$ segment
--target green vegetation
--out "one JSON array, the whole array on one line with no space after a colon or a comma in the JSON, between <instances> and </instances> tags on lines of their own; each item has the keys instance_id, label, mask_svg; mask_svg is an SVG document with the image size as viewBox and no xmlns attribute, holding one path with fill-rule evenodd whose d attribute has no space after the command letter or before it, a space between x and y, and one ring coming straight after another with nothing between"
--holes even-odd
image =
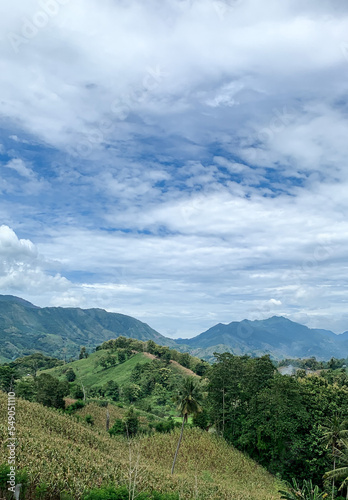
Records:
<instances>
[{"instance_id":1,"label":"green vegetation","mask_svg":"<svg viewBox=\"0 0 348 500\"><path fill-rule=\"evenodd\" d=\"M53 307L40 308L18 297L0 295L0 355L3 361L10 362L15 358L41 351L44 354L62 359L68 360L72 357L77 357L81 351L81 346L86 347L86 353L91 353L100 342L120 335L136 338L145 341L151 339L164 345L172 346L176 345L174 341L163 336L148 325L131 317L115 313L109 313L101 309L89 309Z\"/></svg>"},{"instance_id":2,"label":"green vegetation","mask_svg":"<svg viewBox=\"0 0 348 500\"><path fill-rule=\"evenodd\" d=\"M292 484L288 484L288 491L281 490L280 493L282 494L281 498L287 500L322 500L327 497L327 493L320 491L317 485L313 485L311 480L308 481L304 480L301 488L297 482L294 478Z\"/></svg>"},{"instance_id":3,"label":"green vegetation","mask_svg":"<svg viewBox=\"0 0 348 500\"><path fill-rule=\"evenodd\" d=\"M238 357L227 354L217 355L217 362L209 373L208 398L205 404L211 420L227 441L248 454L269 470L287 480L307 481L324 488L334 497L335 493L334 483L330 486L323 480L323 476L337 466L337 461L344 461L340 452L342 440L348 433L346 419L348 415L348 386L341 380L340 373L332 374L332 382L328 381L327 373L306 376L306 372L298 372L297 376L280 375L274 368L273 364L267 356L260 358ZM335 477L334 471L330 478Z\"/></svg>"},{"instance_id":4,"label":"green vegetation","mask_svg":"<svg viewBox=\"0 0 348 500\"><path fill-rule=\"evenodd\" d=\"M64 433L63 427L71 424L79 435L85 434L87 442L84 452L100 447L95 442L96 436L101 439L99 461L106 468L104 455L116 446L122 451L106 474L100 471L80 487L80 498L90 494L99 499L108 494L118 495L120 485L131 495L142 495L179 494L180 499L261 498L248 486L238 491L239 478L231 484L231 471L237 470L231 461L227 468L219 462L217 450L211 451L212 442L220 449L234 453L253 464L257 463L286 483L277 485L285 499L320 500L328 496L336 500L339 494L348 491L348 376L343 359L324 362L311 358L304 360L287 360L298 364L294 375L283 375L276 370L287 363L276 363L267 356L256 358L215 353L216 362L211 366L202 360L155 343L151 340L145 342L121 336L103 343L92 354L81 348L78 360L67 363L43 356L32 355L0 367L0 384L4 391L14 387L18 397L41 408L47 407L61 423L59 435ZM31 477L28 498L51 498L55 487L45 475ZM194 462L197 443L203 443L222 468L218 470L203 454ZM132 472L146 470L146 481L142 482L136 473L138 484L125 482L127 465ZM77 491L71 479L59 485L60 490L75 495ZM160 488L156 489L152 480L156 464ZM279 498L274 489L263 498ZM90 473L89 465L85 463L80 472ZM185 470L185 489L179 489ZM81 459L72 453L71 462ZM133 467L129 465L130 455L134 461ZM202 469L206 459L210 465ZM69 441L75 442L69 433ZM51 419L48 428L52 430Z\"/></svg>"}]
</instances>

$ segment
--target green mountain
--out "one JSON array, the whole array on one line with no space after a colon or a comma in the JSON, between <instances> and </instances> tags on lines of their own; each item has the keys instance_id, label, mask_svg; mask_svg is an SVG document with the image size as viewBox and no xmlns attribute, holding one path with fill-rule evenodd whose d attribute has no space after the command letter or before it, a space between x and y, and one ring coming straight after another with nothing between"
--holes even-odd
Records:
<instances>
[{"instance_id":1,"label":"green mountain","mask_svg":"<svg viewBox=\"0 0 348 500\"><path fill-rule=\"evenodd\" d=\"M330 359L330 357L344 358L348 356L348 333L337 335L329 330L317 329L312 329L282 317L274 317L264 320L233 322L229 324L219 324L191 339L176 339L176 342L187 345L191 354L200 357L209 353L214 349L218 352L228 351L237 355L247 354L252 355L261 355L267 353L278 359L287 358L305 358L314 356L320 359Z\"/></svg>"},{"instance_id":2,"label":"green mountain","mask_svg":"<svg viewBox=\"0 0 348 500\"><path fill-rule=\"evenodd\" d=\"M152 340L159 344L167 346L176 346L175 342L163 336L146 324L132 317L116 313L110 313L100 309L89 309L53 307L40 308L20 298L7 295L0 295L0 362L6 362L21 356L39 351L45 354L61 358L76 357L82 345L91 350L106 340L120 336L130 337L142 340Z\"/></svg>"},{"instance_id":3,"label":"green mountain","mask_svg":"<svg viewBox=\"0 0 348 500\"><path fill-rule=\"evenodd\" d=\"M0 362L7 362L18 357L39 351L45 354L63 359L77 356L81 346L86 346L90 351L105 341L122 335L140 340L153 340L158 344L171 347L204 359L214 360L213 352L230 352L236 355L248 354L254 356L259 356L266 353L277 359L290 358L306 358L314 356L318 359L343 358L348 357L348 332L338 335L328 330L312 329L282 317L274 317L264 320L234 322L216 325L196 337L188 339L170 339L160 334L145 323L126 315L106 312L102 309L89 309L53 307L40 308L20 298L7 295L0 295Z\"/></svg>"}]
</instances>

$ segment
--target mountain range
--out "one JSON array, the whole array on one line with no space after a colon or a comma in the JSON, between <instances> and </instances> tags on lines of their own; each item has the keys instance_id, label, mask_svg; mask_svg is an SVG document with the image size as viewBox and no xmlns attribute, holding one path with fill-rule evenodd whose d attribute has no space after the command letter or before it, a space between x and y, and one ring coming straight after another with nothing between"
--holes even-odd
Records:
<instances>
[{"instance_id":1,"label":"mountain range","mask_svg":"<svg viewBox=\"0 0 348 500\"><path fill-rule=\"evenodd\" d=\"M40 308L20 298L8 295L0 295L0 361L8 361L23 355L39 351L45 354L68 359L78 354L81 346L85 346L89 351L105 341L120 336L132 337L141 340L152 340L161 345L172 346L176 345L174 341L161 335L148 325L132 317L116 313L109 313L102 309L90 309L51 307Z\"/></svg>"},{"instance_id":2,"label":"mountain range","mask_svg":"<svg viewBox=\"0 0 348 500\"><path fill-rule=\"evenodd\" d=\"M283 317L275 316L264 320L233 322L226 324L220 323L191 339L172 339L165 337L145 323L126 315L108 312L102 309L89 309L54 307L38 307L23 299L9 295L0 295L0 362L7 362L20 356L39 351L45 354L61 358L76 357L82 345L91 350L106 340L120 336L132 337L141 340L153 340L158 344L189 352L193 355L206 359L213 359L213 352L230 352L237 355L249 354L254 356L268 354L277 359L315 356L317 359L344 358L348 357L348 332L338 335L329 330L319 329L312 329Z\"/></svg>"},{"instance_id":3,"label":"mountain range","mask_svg":"<svg viewBox=\"0 0 348 500\"><path fill-rule=\"evenodd\" d=\"M260 355L267 353L278 359L287 358L305 358L314 356L318 359L328 360L332 357L343 358L348 357L348 332L338 335L329 330L321 329L311 329L303 325L280 316L275 316L268 319L251 321L232 322L226 325L221 323L190 339L176 339L177 343L186 345L192 354L200 357L202 353L206 356L219 345L218 352L227 351L239 355L247 354Z\"/></svg>"}]
</instances>

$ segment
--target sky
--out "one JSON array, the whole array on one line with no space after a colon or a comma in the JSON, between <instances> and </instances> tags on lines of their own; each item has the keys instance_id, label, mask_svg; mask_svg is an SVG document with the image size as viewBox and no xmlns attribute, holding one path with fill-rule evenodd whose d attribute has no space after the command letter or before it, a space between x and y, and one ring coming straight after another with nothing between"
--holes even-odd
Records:
<instances>
[{"instance_id":1,"label":"sky","mask_svg":"<svg viewBox=\"0 0 348 500\"><path fill-rule=\"evenodd\" d=\"M348 2L342 0L203 0L13 0L0 8L0 293L20 296L39 306L96 307L133 316L145 322L164 335L175 338L195 336L216 324L245 319L263 319L279 314L310 327L330 329L339 334L348 329L348 101Z\"/></svg>"}]
</instances>

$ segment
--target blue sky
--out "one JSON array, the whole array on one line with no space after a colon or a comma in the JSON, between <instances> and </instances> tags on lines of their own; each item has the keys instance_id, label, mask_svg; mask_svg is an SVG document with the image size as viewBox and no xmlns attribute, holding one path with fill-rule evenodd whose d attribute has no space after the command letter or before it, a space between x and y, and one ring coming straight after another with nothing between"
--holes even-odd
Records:
<instances>
[{"instance_id":1,"label":"blue sky","mask_svg":"<svg viewBox=\"0 0 348 500\"><path fill-rule=\"evenodd\" d=\"M0 292L18 295L41 306L99 307L137 317L167 336L182 337L196 335L217 323L282 315L312 327L328 328L338 333L348 329L347 299L348 189L348 7L346 1L167 0L103 0L16 0L1 8L0 81Z\"/></svg>"}]
</instances>

